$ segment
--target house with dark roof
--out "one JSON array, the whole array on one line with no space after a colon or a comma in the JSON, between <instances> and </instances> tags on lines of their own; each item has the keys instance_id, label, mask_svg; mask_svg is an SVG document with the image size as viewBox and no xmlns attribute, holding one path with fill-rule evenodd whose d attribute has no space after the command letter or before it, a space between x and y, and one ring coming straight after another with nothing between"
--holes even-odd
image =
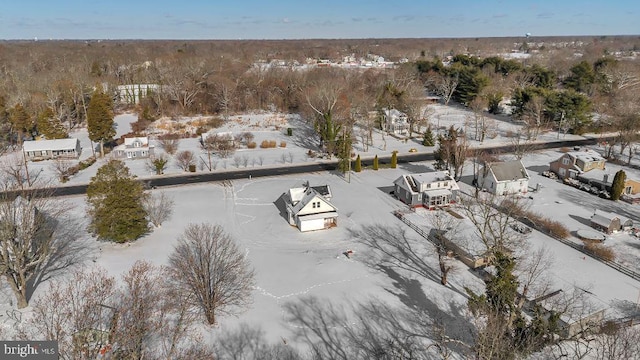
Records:
<instances>
[{"instance_id":1,"label":"house with dark roof","mask_svg":"<svg viewBox=\"0 0 640 360\"><path fill-rule=\"evenodd\" d=\"M337 220L338 216L337 209L329 200L331 197L331 191L328 185L312 187L308 186L296 188L291 188L286 195L285 200L289 225L296 226L302 232L325 229L331 228L337 226Z\"/></svg>"},{"instance_id":2,"label":"house with dark roof","mask_svg":"<svg viewBox=\"0 0 640 360\"><path fill-rule=\"evenodd\" d=\"M81 148L79 140L75 138L69 138L67 139L57 139L45 140L23 141L23 152L26 159L33 161L62 158L67 159L77 159L81 153Z\"/></svg>"},{"instance_id":3,"label":"house with dark roof","mask_svg":"<svg viewBox=\"0 0 640 360\"><path fill-rule=\"evenodd\" d=\"M455 201L459 187L448 171L436 171L424 173L402 175L394 181L394 194L399 200L412 207L421 206L428 208L434 208L446 206Z\"/></svg>"},{"instance_id":4,"label":"house with dark roof","mask_svg":"<svg viewBox=\"0 0 640 360\"><path fill-rule=\"evenodd\" d=\"M605 170L605 159L596 152L594 151L572 151L564 154L558 159L550 163L550 170L558 175L561 179L570 178L575 178L580 174L595 169Z\"/></svg>"},{"instance_id":5,"label":"house with dark roof","mask_svg":"<svg viewBox=\"0 0 640 360\"><path fill-rule=\"evenodd\" d=\"M479 170L477 184L478 187L493 194L500 195L522 194L527 193L528 189L529 175L526 169L520 160L511 161L487 163Z\"/></svg>"}]
</instances>

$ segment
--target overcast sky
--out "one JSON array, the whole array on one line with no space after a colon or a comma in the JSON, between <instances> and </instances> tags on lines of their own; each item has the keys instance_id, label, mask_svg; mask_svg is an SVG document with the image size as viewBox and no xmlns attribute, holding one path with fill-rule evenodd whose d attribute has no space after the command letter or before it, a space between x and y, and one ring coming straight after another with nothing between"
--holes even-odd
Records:
<instances>
[{"instance_id":1,"label":"overcast sky","mask_svg":"<svg viewBox=\"0 0 640 360\"><path fill-rule=\"evenodd\" d=\"M340 0L291 1L287 0L108 0L0 0L0 39L168 39L293 39L318 38L471 37L522 36L527 33L538 36L583 35L640 35L640 0L622 0L597 1L583 0L461 0L445 1L415 0Z\"/></svg>"}]
</instances>

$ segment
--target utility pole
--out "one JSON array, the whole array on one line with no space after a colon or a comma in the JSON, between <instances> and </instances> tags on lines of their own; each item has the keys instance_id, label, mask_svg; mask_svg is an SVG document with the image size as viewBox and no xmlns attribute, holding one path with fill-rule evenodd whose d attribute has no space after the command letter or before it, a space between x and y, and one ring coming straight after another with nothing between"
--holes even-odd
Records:
<instances>
[{"instance_id":1,"label":"utility pole","mask_svg":"<svg viewBox=\"0 0 640 360\"><path fill-rule=\"evenodd\" d=\"M561 118L558 125L558 131L557 136L558 140L560 136L560 130L561 132L562 125L564 118L565 115L564 110L561 113Z\"/></svg>"}]
</instances>

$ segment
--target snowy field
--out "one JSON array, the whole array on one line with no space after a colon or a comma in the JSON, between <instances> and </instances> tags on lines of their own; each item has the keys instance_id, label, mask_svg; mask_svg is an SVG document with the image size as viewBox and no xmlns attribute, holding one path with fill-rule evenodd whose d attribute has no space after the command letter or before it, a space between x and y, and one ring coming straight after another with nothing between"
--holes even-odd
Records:
<instances>
[{"instance_id":1,"label":"snowy field","mask_svg":"<svg viewBox=\"0 0 640 360\"><path fill-rule=\"evenodd\" d=\"M355 304L374 299L399 309L418 305L427 309L432 318L464 322L466 318L466 297L462 289L467 286L481 293L483 282L459 262L449 278L450 284L444 288L439 281L404 271L381 271L371 264L372 252L354 236L379 225L407 235L411 241L428 252L432 251L426 241L395 217L391 212L407 207L388 194L393 181L402 174L431 171L432 163L399 164L398 169L384 169L351 174L349 183L340 173L322 173L240 180L226 183L213 183L156 189L152 192L164 192L176 201L172 219L134 243L123 245L97 242L86 233L84 237L87 246L96 249L97 255L86 263L103 267L112 275L122 274L137 260L146 260L159 265L165 264L179 236L189 223L209 222L222 225L241 245L255 270L256 278L252 307L237 317L223 316L216 327L204 327L206 340L212 342L219 334L236 328L243 323L262 328L269 341L286 341L293 346L301 346L295 336L300 330L289 322L283 307L289 303L298 303L310 296L351 310ZM549 275L551 290L576 286L590 292L595 300L609 307L609 317L627 316L634 309L640 296L640 283L561 243L535 231L528 238L533 250L544 246L555 256ZM531 175L530 188L542 183L542 189L527 200L531 209L566 224L572 232L589 227L586 222L595 208L614 212L640 221L640 207L602 199L539 175L551 162L562 155L558 150L527 154L523 160ZM282 154L293 153L293 164L321 160L308 158L306 154L318 142L310 140L300 118L262 114L235 117L218 131L252 131L258 144L263 140L287 141L287 147L272 149L239 149L235 155L249 157L249 166L283 166ZM281 195L292 187L298 187L308 180L312 186L328 184L333 192L332 203L339 209L338 227L329 230L301 233L284 219ZM377 132L368 153L355 146L360 156L389 155L393 149L403 153L414 147L420 151L433 151L420 145L417 140L401 141ZM640 271L640 241L623 234L615 234L604 244L615 249L621 263ZM443 129L451 125L462 126L468 113L465 109L437 105L435 109L433 124ZM507 142L507 131L518 131L518 125L497 119L496 135L482 144L496 145ZM133 174L142 178L152 176L143 160L126 160ZM104 160L99 160L97 164L81 172L70 180L70 184L87 183ZM135 115L127 114L116 117L118 135L129 132ZM85 196L66 197L74 205L79 218L86 218ZM92 155L85 129L71 135L81 139L83 149L82 160ZM5 288L0 297L0 312L13 308L12 294ZM201 155L197 139L182 139L178 150L192 150ZM50 161L31 164L30 169L42 169L41 176L53 176ZM233 159L217 159L217 171L234 170ZM435 273L439 273L437 257L433 254L424 258ZM7 317L0 317L4 331L11 332L14 322ZM467 163L462 181L470 183L472 165ZM558 134L548 132L538 140L555 140ZM173 163L166 174L183 173ZM294 137L286 137L286 127L294 127ZM35 291L34 298L47 288L45 283ZM624 168L631 174L640 176L640 171ZM355 254L349 258L342 253L353 250ZM251 161L263 157L263 165ZM463 191L471 191L467 185L462 184ZM566 139L582 137L567 135Z\"/></svg>"}]
</instances>

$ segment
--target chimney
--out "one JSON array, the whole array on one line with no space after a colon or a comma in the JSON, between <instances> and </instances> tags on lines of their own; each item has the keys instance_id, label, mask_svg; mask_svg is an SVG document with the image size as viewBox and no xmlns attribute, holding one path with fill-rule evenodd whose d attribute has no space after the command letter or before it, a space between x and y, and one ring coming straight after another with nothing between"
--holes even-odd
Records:
<instances>
[{"instance_id":1,"label":"chimney","mask_svg":"<svg viewBox=\"0 0 640 360\"><path fill-rule=\"evenodd\" d=\"M608 183L609 174L604 174L603 178L603 182L606 183Z\"/></svg>"}]
</instances>

